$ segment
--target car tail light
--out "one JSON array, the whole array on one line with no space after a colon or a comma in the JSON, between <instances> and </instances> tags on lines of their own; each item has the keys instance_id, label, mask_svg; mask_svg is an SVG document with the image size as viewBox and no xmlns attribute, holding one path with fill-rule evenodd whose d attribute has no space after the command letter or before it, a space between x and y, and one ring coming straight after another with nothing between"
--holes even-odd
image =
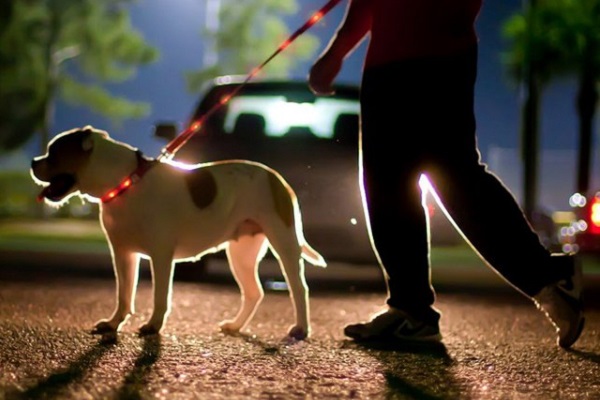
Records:
<instances>
[{"instance_id":1,"label":"car tail light","mask_svg":"<svg viewBox=\"0 0 600 400\"><path fill-rule=\"evenodd\" d=\"M593 198L589 207L589 232L592 234L600 234L600 193L597 193Z\"/></svg>"}]
</instances>

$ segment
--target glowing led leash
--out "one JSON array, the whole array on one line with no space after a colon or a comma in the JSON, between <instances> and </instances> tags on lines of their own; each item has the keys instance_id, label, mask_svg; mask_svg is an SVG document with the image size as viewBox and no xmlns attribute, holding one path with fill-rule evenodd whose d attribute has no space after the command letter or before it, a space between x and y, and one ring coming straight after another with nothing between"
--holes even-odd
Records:
<instances>
[{"instance_id":1,"label":"glowing led leash","mask_svg":"<svg viewBox=\"0 0 600 400\"><path fill-rule=\"evenodd\" d=\"M200 130L205 120L209 117L221 107L228 103L235 94L245 86L262 68L282 51L288 47L295 39L324 17L327 13L337 5L342 0L329 0L322 8L317 11L297 30L291 35L261 64L253 69L246 77L244 81L234 89L234 90L211 107L208 111L193 122L182 132L163 148L158 158L159 160L165 157L170 158L195 134Z\"/></svg>"},{"instance_id":2,"label":"glowing led leash","mask_svg":"<svg viewBox=\"0 0 600 400\"><path fill-rule=\"evenodd\" d=\"M172 158L177 151L195 134L199 131L204 121L214 113L221 107L228 103L232 97L248 83L269 62L281 52L289 46L293 41L321 19L326 14L338 4L342 0L331 0L316 12L298 29L291 35L264 61L250 72L242 83L235 88L234 90L211 107L206 113L201 116L163 148L156 161L149 161L138 156L138 167L129 175L121 181L119 185L109 191L104 195L100 199L103 204L109 202L127 190L141 179L146 172L158 161L164 158Z\"/></svg>"}]
</instances>

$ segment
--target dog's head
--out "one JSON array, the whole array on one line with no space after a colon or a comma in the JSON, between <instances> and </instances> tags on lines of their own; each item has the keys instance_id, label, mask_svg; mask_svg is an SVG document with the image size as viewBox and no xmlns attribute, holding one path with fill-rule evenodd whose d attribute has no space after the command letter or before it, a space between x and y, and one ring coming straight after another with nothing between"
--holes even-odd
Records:
<instances>
[{"instance_id":1,"label":"dog's head","mask_svg":"<svg viewBox=\"0 0 600 400\"><path fill-rule=\"evenodd\" d=\"M62 203L73 195L77 194L80 188L80 180L82 172L89 165L96 141L108 139L108 133L89 126L64 132L56 136L49 142L46 154L34 158L31 164L31 175L35 182L45 187L38 197L52 203Z\"/></svg>"}]
</instances>

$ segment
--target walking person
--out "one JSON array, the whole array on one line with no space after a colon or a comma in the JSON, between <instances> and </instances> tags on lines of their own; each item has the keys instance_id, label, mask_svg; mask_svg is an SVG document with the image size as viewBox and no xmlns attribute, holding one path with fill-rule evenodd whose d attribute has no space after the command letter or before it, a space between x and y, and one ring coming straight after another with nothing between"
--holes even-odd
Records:
<instances>
[{"instance_id":1,"label":"walking person","mask_svg":"<svg viewBox=\"0 0 600 400\"><path fill-rule=\"evenodd\" d=\"M552 254L543 246L512 194L481 160L477 145L474 109L474 89L477 73L478 37L474 26L483 0L349 0L345 16L328 45L311 68L308 79L311 90L320 95L332 94L332 85L346 58L364 40L369 40L361 81L361 129L359 161L370 235L375 252L385 273L388 292L387 307L369 321L345 326L345 335L358 341L442 341L439 324L441 313L434 307L435 292L431 284L429 227L418 182L422 174L426 175L449 216L482 259L519 291L530 298L555 326L558 346L568 348L579 338L585 322L581 297L581 267L572 255Z\"/></svg>"}]
</instances>

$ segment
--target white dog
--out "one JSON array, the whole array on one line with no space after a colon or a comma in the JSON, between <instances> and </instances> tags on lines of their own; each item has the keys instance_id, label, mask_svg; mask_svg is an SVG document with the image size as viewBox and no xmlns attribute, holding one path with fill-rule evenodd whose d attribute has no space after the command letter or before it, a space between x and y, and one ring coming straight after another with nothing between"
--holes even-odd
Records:
<instances>
[{"instance_id":1,"label":"white dog","mask_svg":"<svg viewBox=\"0 0 600 400\"><path fill-rule=\"evenodd\" d=\"M45 155L34 158L31 169L33 180L45 187L40 196L50 203L60 205L76 194L100 204L100 221L110 246L116 279L117 295L116 309L110 318L98 321L92 333L115 333L133 312L140 256L150 259L153 281L154 307L151 317L139 330L140 335L157 334L162 329L170 310L174 264L178 261L197 259L207 253L225 249L230 267L241 291L241 306L235 318L221 322L221 330L228 332L238 332L250 321L264 295L258 276L258 264L269 247L277 258L288 284L295 313L295 323L287 333L293 338L304 339L310 334L308 291L304 275L304 259L315 265L325 267L326 263L322 256L308 245L303 237L301 216L297 198L291 188L276 171L258 163L242 160L231 160L190 166L168 161L148 159L133 147L113 140L106 132L88 126L61 133L50 142Z\"/></svg>"}]
</instances>

